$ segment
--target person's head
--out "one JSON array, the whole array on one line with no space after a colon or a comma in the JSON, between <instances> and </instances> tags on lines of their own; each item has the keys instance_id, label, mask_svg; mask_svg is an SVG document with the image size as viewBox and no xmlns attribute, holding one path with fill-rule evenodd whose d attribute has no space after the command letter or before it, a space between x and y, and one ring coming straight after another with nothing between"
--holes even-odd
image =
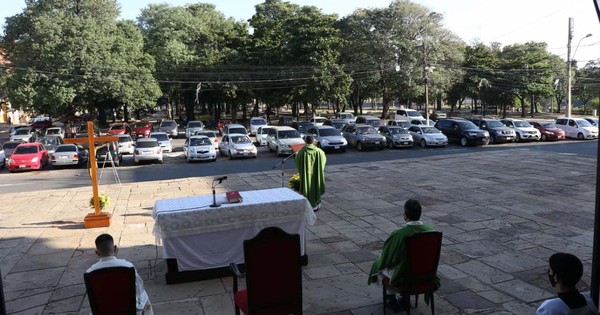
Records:
<instances>
[{"instance_id":1,"label":"person's head","mask_svg":"<svg viewBox=\"0 0 600 315\"><path fill-rule=\"evenodd\" d=\"M575 255L567 253L555 253L549 257L549 266L548 275L550 283L554 287L558 282L564 288L574 288L577 283L581 278L583 274L583 264Z\"/></svg>"},{"instance_id":2,"label":"person's head","mask_svg":"<svg viewBox=\"0 0 600 315\"><path fill-rule=\"evenodd\" d=\"M314 144L314 140L315 140L313 136L309 135L308 135L306 136L305 137L305 143L308 144Z\"/></svg>"},{"instance_id":3,"label":"person's head","mask_svg":"<svg viewBox=\"0 0 600 315\"><path fill-rule=\"evenodd\" d=\"M404 217L406 221L417 221L420 219L422 210L421 206L419 201L415 199L410 199L405 202L404 207Z\"/></svg>"},{"instance_id":4,"label":"person's head","mask_svg":"<svg viewBox=\"0 0 600 315\"><path fill-rule=\"evenodd\" d=\"M116 255L117 251L117 247L118 246L114 245L114 241L112 236L108 234L102 234L97 237L95 241L96 249L96 254L100 257L112 256Z\"/></svg>"}]
</instances>

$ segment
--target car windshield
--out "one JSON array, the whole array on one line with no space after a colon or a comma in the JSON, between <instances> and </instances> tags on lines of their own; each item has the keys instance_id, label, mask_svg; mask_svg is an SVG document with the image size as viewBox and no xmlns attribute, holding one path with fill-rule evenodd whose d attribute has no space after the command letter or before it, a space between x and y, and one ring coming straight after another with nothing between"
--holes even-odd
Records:
<instances>
[{"instance_id":1,"label":"car windshield","mask_svg":"<svg viewBox=\"0 0 600 315\"><path fill-rule=\"evenodd\" d=\"M577 120L578 125L581 127L592 127L592 124L588 122L588 121L584 119L579 119L581 120Z\"/></svg>"},{"instance_id":2,"label":"car windshield","mask_svg":"<svg viewBox=\"0 0 600 315\"><path fill-rule=\"evenodd\" d=\"M36 146L21 146L19 147L18 147L14 150L13 155L26 154L34 154L38 152L38 147Z\"/></svg>"},{"instance_id":3,"label":"car windshield","mask_svg":"<svg viewBox=\"0 0 600 315\"><path fill-rule=\"evenodd\" d=\"M408 130L405 129L400 127L401 128L388 128L390 134L408 134Z\"/></svg>"},{"instance_id":4,"label":"car windshield","mask_svg":"<svg viewBox=\"0 0 600 315\"><path fill-rule=\"evenodd\" d=\"M151 134L150 137L153 138L157 139L159 141L166 141L170 139L168 137L167 134Z\"/></svg>"},{"instance_id":5,"label":"car windshield","mask_svg":"<svg viewBox=\"0 0 600 315\"><path fill-rule=\"evenodd\" d=\"M407 111L407 115L410 117L421 117L420 113L419 113L416 111Z\"/></svg>"},{"instance_id":6,"label":"car windshield","mask_svg":"<svg viewBox=\"0 0 600 315\"><path fill-rule=\"evenodd\" d=\"M515 128L516 127L531 127L531 123L530 125L529 122L525 121L514 121Z\"/></svg>"},{"instance_id":7,"label":"car windshield","mask_svg":"<svg viewBox=\"0 0 600 315\"><path fill-rule=\"evenodd\" d=\"M327 119L323 118L313 118L313 121L317 123L322 123Z\"/></svg>"},{"instance_id":8,"label":"car windshield","mask_svg":"<svg viewBox=\"0 0 600 315\"><path fill-rule=\"evenodd\" d=\"M114 124L116 125L112 125L110 129L113 130L117 130L124 129L124 126L121 124Z\"/></svg>"},{"instance_id":9,"label":"car windshield","mask_svg":"<svg viewBox=\"0 0 600 315\"><path fill-rule=\"evenodd\" d=\"M379 119L367 119L366 123L372 126L377 127L381 125L381 120Z\"/></svg>"},{"instance_id":10,"label":"car windshield","mask_svg":"<svg viewBox=\"0 0 600 315\"><path fill-rule=\"evenodd\" d=\"M246 143L250 143L251 142L249 138L245 136L232 136L231 138L231 142L238 144Z\"/></svg>"},{"instance_id":11,"label":"car windshield","mask_svg":"<svg viewBox=\"0 0 600 315\"><path fill-rule=\"evenodd\" d=\"M189 128L199 128L203 127L203 124L200 122L190 122L188 125Z\"/></svg>"},{"instance_id":12,"label":"car windshield","mask_svg":"<svg viewBox=\"0 0 600 315\"><path fill-rule=\"evenodd\" d=\"M343 128L343 126L347 123L343 122L332 122L331 125L337 129L339 129Z\"/></svg>"},{"instance_id":13,"label":"car windshield","mask_svg":"<svg viewBox=\"0 0 600 315\"><path fill-rule=\"evenodd\" d=\"M57 144L57 139L51 138L43 138L38 141L39 142L47 146L48 145L53 145Z\"/></svg>"},{"instance_id":14,"label":"car windshield","mask_svg":"<svg viewBox=\"0 0 600 315\"><path fill-rule=\"evenodd\" d=\"M190 139L190 146L196 146L211 145L211 143L210 139L206 138L194 138Z\"/></svg>"},{"instance_id":15,"label":"car windshield","mask_svg":"<svg viewBox=\"0 0 600 315\"><path fill-rule=\"evenodd\" d=\"M352 119L354 117L353 114L339 114L339 117L343 119Z\"/></svg>"},{"instance_id":16,"label":"car windshield","mask_svg":"<svg viewBox=\"0 0 600 315\"><path fill-rule=\"evenodd\" d=\"M136 145L136 148L150 148L159 146L157 141L138 141Z\"/></svg>"},{"instance_id":17,"label":"car windshield","mask_svg":"<svg viewBox=\"0 0 600 315\"><path fill-rule=\"evenodd\" d=\"M278 132L278 138L280 139L297 138L301 138L301 136L299 132L295 130L284 130Z\"/></svg>"},{"instance_id":18,"label":"car windshield","mask_svg":"<svg viewBox=\"0 0 600 315\"><path fill-rule=\"evenodd\" d=\"M13 149L20 144L16 142L11 142L13 143L5 143L3 146L5 150L9 149L7 150Z\"/></svg>"},{"instance_id":19,"label":"car windshield","mask_svg":"<svg viewBox=\"0 0 600 315\"><path fill-rule=\"evenodd\" d=\"M473 123L469 121L464 121L462 122L458 122L458 124L462 130L469 130L478 129L478 127Z\"/></svg>"},{"instance_id":20,"label":"car windshield","mask_svg":"<svg viewBox=\"0 0 600 315\"><path fill-rule=\"evenodd\" d=\"M217 137L216 133L214 132L197 132L196 135L201 135L206 136L210 138L214 138Z\"/></svg>"},{"instance_id":21,"label":"car windshield","mask_svg":"<svg viewBox=\"0 0 600 315\"><path fill-rule=\"evenodd\" d=\"M163 127L172 127L176 126L176 123L173 121L165 121L161 122L160 126Z\"/></svg>"},{"instance_id":22,"label":"car windshield","mask_svg":"<svg viewBox=\"0 0 600 315\"><path fill-rule=\"evenodd\" d=\"M29 134L29 130L27 129L18 129L17 131L16 129L15 135L27 135Z\"/></svg>"},{"instance_id":23,"label":"car windshield","mask_svg":"<svg viewBox=\"0 0 600 315\"><path fill-rule=\"evenodd\" d=\"M432 134L441 133L441 131L434 127L423 127L421 129L424 134Z\"/></svg>"},{"instance_id":24,"label":"car windshield","mask_svg":"<svg viewBox=\"0 0 600 315\"><path fill-rule=\"evenodd\" d=\"M340 132L338 130L334 129L330 129L326 128L328 129L321 129L319 130L319 134L321 137L332 136L340 136Z\"/></svg>"},{"instance_id":25,"label":"car windshield","mask_svg":"<svg viewBox=\"0 0 600 315\"><path fill-rule=\"evenodd\" d=\"M543 128L550 129L554 129L558 127L553 123L544 123L542 124L541 124Z\"/></svg>"},{"instance_id":26,"label":"car windshield","mask_svg":"<svg viewBox=\"0 0 600 315\"><path fill-rule=\"evenodd\" d=\"M145 128L149 127L147 123L135 123L134 126L134 128Z\"/></svg>"},{"instance_id":27,"label":"car windshield","mask_svg":"<svg viewBox=\"0 0 600 315\"><path fill-rule=\"evenodd\" d=\"M118 142L121 143L126 142L130 142L133 140L129 137L119 137Z\"/></svg>"},{"instance_id":28,"label":"car windshield","mask_svg":"<svg viewBox=\"0 0 600 315\"><path fill-rule=\"evenodd\" d=\"M488 121L487 124L490 127L495 127L493 128L500 127L505 127L503 123L500 121L494 120L490 120L492 121Z\"/></svg>"},{"instance_id":29,"label":"car windshield","mask_svg":"<svg viewBox=\"0 0 600 315\"><path fill-rule=\"evenodd\" d=\"M377 130L375 128L371 127L359 127L356 129L356 133L360 135L361 134L377 134Z\"/></svg>"},{"instance_id":30,"label":"car windshield","mask_svg":"<svg viewBox=\"0 0 600 315\"><path fill-rule=\"evenodd\" d=\"M46 132L46 134L59 134L60 132L60 130L58 129L48 129Z\"/></svg>"},{"instance_id":31,"label":"car windshield","mask_svg":"<svg viewBox=\"0 0 600 315\"><path fill-rule=\"evenodd\" d=\"M262 128L261 131L262 134L268 134L271 129L272 128Z\"/></svg>"},{"instance_id":32,"label":"car windshield","mask_svg":"<svg viewBox=\"0 0 600 315\"><path fill-rule=\"evenodd\" d=\"M250 123L252 124L250 125L266 125L267 123L265 119L252 119Z\"/></svg>"},{"instance_id":33,"label":"car windshield","mask_svg":"<svg viewBox=\"0 0 600 315\"><path fill-rule=\"evenodd\" d=\"M230 134L238 133L241 134L245 134L248 132L244 129L246 128L230 128L229 131Z\"/></svg>"},{"instance_id":34,"label":"car windshield","mask_svg":"<svg viewBox=\"0 0 600 315\"><path fill-rule=\"evenodd\" d=\"M58 147L57 148L55 152L57 153L62 152L76 152L77 150L75 145L62 145Z\"/></svg>"}]
</instances>

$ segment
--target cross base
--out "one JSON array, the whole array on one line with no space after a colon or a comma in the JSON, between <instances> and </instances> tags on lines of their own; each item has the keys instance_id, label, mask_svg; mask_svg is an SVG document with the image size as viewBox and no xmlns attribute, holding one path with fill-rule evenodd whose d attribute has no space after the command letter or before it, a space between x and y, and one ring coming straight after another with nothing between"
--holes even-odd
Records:
<instances>
[{"instance_id":1,"label":"cross base","mask_svg":"<svg viewBox=\"0 0 600 315\"><path fill-rule=\"evenodd\" d=\"M106 227L110 226L110 223L111 215L107 213L101 212L100 214L90 213L85 217L84 221L84 225L86 229L89 228Z\"/></svg>"}]
</instances>

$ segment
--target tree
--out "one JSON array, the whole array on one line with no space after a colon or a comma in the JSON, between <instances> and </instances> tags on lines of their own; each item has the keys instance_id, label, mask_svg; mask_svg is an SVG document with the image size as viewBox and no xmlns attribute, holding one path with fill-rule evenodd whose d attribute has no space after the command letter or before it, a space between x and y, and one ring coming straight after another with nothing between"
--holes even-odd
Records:
<instances>
[{"instance_id":1,"label":"tree","mask_svg":"<svg viewBox=\"0 0 600 315\"><path fill-rule=\"evenodd\" d=\"M598 109L598 101L592 103L597 97L600 102L600 59L590 61L580 70L576 71L577 75L575 77L576 79L573 88L573 96L584 104L584 115L588 115L588 107L593 103L597 106L592 106Z\"/></svg>"}]
</instances>

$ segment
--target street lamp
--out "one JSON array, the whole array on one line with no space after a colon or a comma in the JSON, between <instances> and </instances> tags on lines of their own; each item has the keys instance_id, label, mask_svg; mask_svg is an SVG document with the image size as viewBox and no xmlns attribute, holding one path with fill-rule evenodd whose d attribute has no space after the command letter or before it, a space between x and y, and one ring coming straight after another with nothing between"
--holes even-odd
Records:
<instances>
[{"instance_id":1,"label":"street lamp","mask_svg":"<svg viewBox=\"0 0 600 315\"><path fill-rule=\"evenodd\" d=\"M573 20L571 17L569 20L569 31L568 42L567 65L567 102L566 117L571 117L572 101L571 93L572 89L572 59L574 58L578 48L580 44L583 40L592 36L592 34L590 33L580 39L575 49L573 56L571 56L571 51L572 29Z\"/></svg>"},{"instance_id":2,"label":"street lamp","mask_svg":"<svg viewBox=\"0 0 600 315\"><path fill-rule=\"evenodd\" d=\"M427 16L423 37L422 35L423 55L424 76L425 90L425 103L426 125L429 125L429 73L433 72L435 67L428 65L428 55L426 38L429 34L429 27L430 21L440 18L440 14L436 12L432 12Z\"/></svg>"}]
</instances>

